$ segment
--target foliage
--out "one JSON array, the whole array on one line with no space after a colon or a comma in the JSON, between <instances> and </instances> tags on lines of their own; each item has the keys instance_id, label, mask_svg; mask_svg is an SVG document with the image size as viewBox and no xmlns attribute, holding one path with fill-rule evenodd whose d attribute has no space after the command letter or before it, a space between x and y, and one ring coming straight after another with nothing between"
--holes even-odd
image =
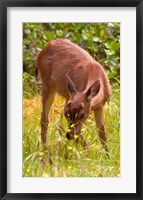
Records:
<instances>
[{"instance_id":1,"label":"foliage","mask_svg":"<svg viewBox=\"0 0 143 200\"><path fill-rule=\"evenodd\" d=\"M90 53L93 57L95 59L100 62L107 72L109 79L119 78L120 72L120 23L24 23L23 26L23 70L31 76L35 76L36 60L38 52L42 50L48 43L50 41L57 38L66 38L79 45Z\"/></svg>"},{"instance_id":2,"label":"foliage","mask_svg":"<svg viewBox=\"0 0 143 200\"><path fill-rule=\"evenodd\" d=\"M60 118L63 111L64 102L62 98L57 97L53 107L50 113L50 121L48 129L46 146L42 146L40 135L40 122L41 104L41 100L39 96L36 96L32 99L24 99L23 103L24 107L24 111L23 115L24 119L24 124L23 129L24 133L23 138L23 176L26 177L116 177L120 176L120 126L119 122L120 118L120 98L119 85L114 83L114 87L112 86L113 93L109 105L105 107L104 114L105 112L105 124L107 135L107 141L109 152L110 160L106 155L103 149L100 141L98 135L96 127L94 121L94 117L95 116L91 115L83 126L82 131L84 138L88 141L89 147L88 151L84 150L81 144L77 144L72 140L68 141L66 138L67 122L64 117Z\"/></svg>"}]
</instances>

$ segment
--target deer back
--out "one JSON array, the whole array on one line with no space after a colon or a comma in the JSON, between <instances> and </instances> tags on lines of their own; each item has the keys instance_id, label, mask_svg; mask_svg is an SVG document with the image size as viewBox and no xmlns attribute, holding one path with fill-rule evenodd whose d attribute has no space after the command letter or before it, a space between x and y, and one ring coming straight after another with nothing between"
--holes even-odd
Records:
<instances>
[{"instance_id":1,"label":"deer back","mask_svg":"<svg viewBox=\"0 0 143 200\"><path fill-rule=\"evenodd\" d=\"M38 68L42 82L42 84L48 85L53 90L61 95L67 99L69 99L69 94L67 89L66 78L66 74L68 74L70 78L73 82L78 92L81 93L86 90L98 79L100 79L101 85L99 94L92 100L92 107L97 107L103 105L110 96L111 90L108 78L101 65L92 58L89 53L88 53L82 48L66 39L58 39L52 41L39 53L37 62L38 64Z\"/></svg>"}]
</instances>

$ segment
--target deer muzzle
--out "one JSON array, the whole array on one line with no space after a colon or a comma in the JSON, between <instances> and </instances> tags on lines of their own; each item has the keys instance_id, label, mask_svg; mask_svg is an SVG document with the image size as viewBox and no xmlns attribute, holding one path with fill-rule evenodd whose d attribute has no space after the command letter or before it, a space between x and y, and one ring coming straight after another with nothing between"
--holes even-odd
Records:
<instances>
[{"instance_id":1,"label":"deer muzzle","mask_svg":"<svg viewBox=\"0 0 143 200\"><path fill-rule=\"evenodd\" d=\"M66 138L70 140L74 138L75 135L79 135L81 131L81 127L79 126L77 126L71 125L70 128L69 128L67 133L66 134Z\"/></svg>"}]
</instances>

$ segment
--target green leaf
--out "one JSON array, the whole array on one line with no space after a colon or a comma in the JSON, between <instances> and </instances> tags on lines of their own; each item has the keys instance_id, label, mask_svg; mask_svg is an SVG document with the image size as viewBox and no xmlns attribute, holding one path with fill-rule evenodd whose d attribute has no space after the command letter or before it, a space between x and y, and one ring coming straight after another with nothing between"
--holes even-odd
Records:
<instances>
[{"instance_id":1,"label":"green leaf","mask_svg":"<svg viewBox=\"0 0 143 200\"><path fill-rule=\"evenodd\" d=\"M71 34L72 33L68 32L64 34L63 37L65 38L69 38Z\"/></svg>"},{"instance_id":2,"label":"green leaf","mask_svg":"<svg viewBox=\"0 0 143 200\"><path fill-rule=\"evenodd\" d=\"M31 36L33 40L37 38L37 34L34 30L31 34Z\"/></svg>"},{"instance_id":3,"label":"green leaf","mask_svg":"<svg viewBox=\"0 0 143 200\"><path fill-rule=\"evenodd\" d=\"M107 74L109 78L111 78L116 77L114 76L118 73L115 71L108 71Z\"/></svg>"},{"instance_id":4,"label":"green leaf","mask_svg":"<svg viewBox=\"0 0 143 200\"><path fill-rule=\"evenodd\" d=\"M100 32L100 37L103 38L105 37L105 29L102 29Z\"/></svg>"},{"instance_id":5,"label":"green leaf","mask_svg":"<svg viewBox=\"0 0 143 200\"><path fill-rule=\"evenodd\" d=\"M82 35L83 40L88 40L90 38L90 34L86 32L83 32Z\"/></svg>"},{"instance_id":6,"label":"green leaf","mask_svg":"<svg viewBox=\"0 0 143 200\"><path fill-rule=\"evenodd\" d=\"M29 35L31 33L30 29L25 29L24 32L25 34Z\"/></svg>"},{"instance_id":7,"label":"green leaf","mask_svg":"<svg viewBox=\"0 0 143 200\"><path fill-rule=\"evenodd\" d=\"M111 50L115 52L120 48L120 43L115 41L112 41L110 45Z\"/></svg>"},{"instance_id":8,"label":"green leaf","mask_svg":"<svg viewBox=\"0 0 143 200\"><path fill-rule=\"evenodd\" d=\"M94 38L93 36L93 41L96 42L100 42L101 41L99 37L95 36Z\"/></svg>"},{"instance_id":9,"label":"green leaf","mask_svg":"<svg viewBox=\"0 0 143 200\"><path fill-rule=\"evenodd\" d=\"M43 37L44 39L49 41L50 40L54 39L55 33L53 32L44 32Z\"/></svg>"},{"instance_id":10,"label":"green leaf","mask_svg":"<svg viewBox=\"0 0 143 200\"><path fill-rule=\"evenodd\" d=\"M57 36L61 37L63 35L63 31L61 30L56 30L56 32Z\"/></svg>"}]
</instances>

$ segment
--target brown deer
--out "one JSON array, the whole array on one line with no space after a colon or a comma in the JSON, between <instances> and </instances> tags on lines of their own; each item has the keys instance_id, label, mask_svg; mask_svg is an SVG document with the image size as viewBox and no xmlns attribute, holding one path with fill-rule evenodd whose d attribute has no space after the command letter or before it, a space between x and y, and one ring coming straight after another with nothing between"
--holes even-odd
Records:
<instances>
[{"instance_id":1,"label":"brown deer","mask_svg":"<svg viewBox=\"0 0 143 200\"><path fill-rule=\"evenodd\" d=\"M81 138L82 143L86 148L87 144L83 137L81 133L81 128L83 124L89 116L91 109L94 113L95 119L99 134L100 139L104 149L108 152L106 141L106 137L105 130L103 122L103 107L105 103L109 98L111 93L111 89L109 81L106 74L103 69L101 65L97 62L82 48L66 39L55 39L57 40L50 41L46 47L40 52L37 59L38 73L41 79L42 83L42 102L41 125L41 138L44 144L46 141L46 133L49 120L49 112L54 99L55 93L57 93L65 98L66 102L64 110L64 114L67 119L69 123L69 128L70 132L66 133L67 139L73 139L75 135L79 137L75 140L77 141Z\"/></svg>"}]
</instances>

